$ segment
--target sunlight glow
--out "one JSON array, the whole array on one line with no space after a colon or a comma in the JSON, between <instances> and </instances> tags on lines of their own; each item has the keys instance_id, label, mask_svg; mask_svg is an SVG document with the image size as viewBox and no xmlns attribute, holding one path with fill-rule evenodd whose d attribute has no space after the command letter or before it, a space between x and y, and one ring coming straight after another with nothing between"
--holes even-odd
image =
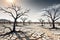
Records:
<instances>
[{"instance_id":1,"label":"sunlight glow","mask_svg":"<svg viewBox=\"0 0 60 40\"><path fill-rule=\"evenodd\" d=\"M7 3L14 4L15 2L15 0L6 0Z\"/></svg>"}]
</instances>

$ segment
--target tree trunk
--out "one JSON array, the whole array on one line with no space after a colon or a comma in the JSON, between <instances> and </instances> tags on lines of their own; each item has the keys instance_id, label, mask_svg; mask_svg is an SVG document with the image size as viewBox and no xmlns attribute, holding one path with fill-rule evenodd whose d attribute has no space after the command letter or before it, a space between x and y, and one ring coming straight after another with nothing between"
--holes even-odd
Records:
<instances>
[{"instance_id":1,"label":"tree trunk","mask_svg":"<svg viewBox=\"0 0 60 40\"><path fill-rule=\"evenodd\" d=\"M55 26L55 21L53 19L52 22L53 27L52 27L54 30Z\"/></svg>"},{"instance_id":2,"label":"tree trunk","mask_svg":"<svg viewBox=\"0 0 60 40\"><path fill-rule=\"evenodd\" d=\"M25 25L25 22L23 20L23 25Z\"/></svg>"},{"instance_id":3,"label":"tree trunk","mask_svg":"<svg viewBox=\"0 0 60 40\"><path fill-rule=\"evenodd\" d=\"M44 26L44 24L45 23L41 22L41 26Z\"/></svg>"},{"instance_id":4,"label":"tree trunk","mask_svg":"<svg viewBox=\"0 0 60 40\"><path fill-rule=\"evenodd\" d=\"M16 22L17 18L16 20L15 18L13 26L13 31L15 31L15 29L17 21Z\"/></svg>"}]
</instances>

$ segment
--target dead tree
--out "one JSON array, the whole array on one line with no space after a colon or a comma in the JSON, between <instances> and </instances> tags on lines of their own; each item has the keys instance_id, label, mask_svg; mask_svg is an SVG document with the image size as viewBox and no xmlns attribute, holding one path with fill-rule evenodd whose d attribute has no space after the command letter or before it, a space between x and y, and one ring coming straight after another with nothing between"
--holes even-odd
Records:
<instances>
[{"instance_id":1,"label":"dead tree","mask_svg":"<svg viewBox=\"0 0 60 40\"><path fill-rule=\"evenodd\" d=\"M26 33L19 30L20 31L16 31L16 27L17 19L18 19L22 16L29 12L29 10L22 11L21 12L22 8L17 6L11 6L13 7L4 8L0 7L0 11L2 11L4 13L9 13L12 18L14 19L13 28L14 29L12 29L8 27L5 27L4 25L5 30L6 28L10 29L10 32L7 32L3 34L4 33L0 34L0 38L1 37L5 38L3 37L8 36L8 38L11 34L12 36L11 37L12 39L14 33L18 38L22 40L22 39L18 33L22 33L22 34ZM14 14L15 12L15 16Z\"/></svg>"},{"instance_id":2,"label":"dead tree","mask_svg":"<svg viewBox=\"0 0 60 40\"><path fill-rule=\"evenodd\" d=\"M52 22L52 28L55 29L56 27L55 28L55 23L59 18L60 20L60 7L56 8L52 8L47 10L43 10L45 11L48 12L43 15L49 17Z\"/></svg>"},{"instance_id":3,"label":"dead tree","mask_svg":"<svg viewBox=\"0 0 60 40\"><path fill-rule=\"evenodd\" d=\"M31 24L31 20L28 20L28 24L30 25Z\"/></svg>"},{"instance_id":4,"label":"dead tree","mask_svg":"<svg viewBox=\"0 0 60 40\"><path fill-rule=\"evenodd\" d=\"M21 17L21 18L23 25L25 25L25 21L28 19L25 17Z\"/></svg>"},{"instance_id":5,"label":"dead tree","mask_svg":"<svg viewBox=\"0 0 60 40\"><path fill-rule=\"evenodd\" d=\"M39 19L41 26L44 26L44 20L43 19Z\"/></svg>"}]
</instances>

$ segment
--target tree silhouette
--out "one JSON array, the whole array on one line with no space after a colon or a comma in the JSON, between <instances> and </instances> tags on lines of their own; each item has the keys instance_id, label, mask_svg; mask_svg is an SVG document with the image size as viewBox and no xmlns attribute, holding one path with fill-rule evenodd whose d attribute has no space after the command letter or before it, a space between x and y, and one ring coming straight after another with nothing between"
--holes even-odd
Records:
<instances>
[{"instance_id":1,"label":"tree silhouette","mask_svg":"<svg viewBox=\"0 0 60 40\"><path fill-rule=\"evenodd\" d=\"M60 20L60 7L56 8L52 8L47 10L43 10L47 12L47 13L43 15L46 16L50 18L52 22L52 26L54 27L51 28L55 29L56 27L55 28L55 23L59 18Z\"/></svg>"},{"instance_id":2,"label":"tree silhouette","mask_svg":"<svg viewBox=\"0 0 60 40\"><path fill-rule=\"evenodd\" d=\"M5 38L6 37L6 38L10 36L10 39L7 40L11 40L11 39L13 36L15 34L17 37L22 40L22 39L18 33L25 34L25 32L23 32L20 30L19 31L16 31L16 23L17 23L17 19L29 12L29 10L21 11L22 9L21 7L18 7L18 6L12 6L12 7L8 7L8 8L2 8L2 7L0 7L0 11L2 11L3 13L9 13L10 15L14 19L14 23L13 23L13 29L10 28L5 26L5 25L3 26L4 28L5 29L8 28L10 30L10 32L6 32L6 33L4 33L5 31L2 34L0 34L0 37ZM14 15L14 13L16 14ZM10 36L11 35L11 36Z\"/></svg>"},{"instance_id":3,"label":"tree silhouette","mask_svg":"<svg viewBox=\"0 0 60 40\"><path fill-rule=\"evenodd\" d=\"M44 20L43 19L39 19L39 20L41 24L41 26L44 26Z\"/></svg>"},{"instance_id":4,"label":"tree silhouette","mask_svg":"<svg viewBox=\"0 0 60 40\"><path fill-rule=\"evenodd\" d=\"M25 21L28 19L25 17L21 17L21 19L23 23L23 25L25 25Z\"/></svg>"},{"instance_id":5,"label":"tree silhouette","mask_svg":"<svg viewBox=\"0 0 60 40\"><path fill-rule=\"evenodd\" d=\"M30 20L28 20L28 24L30 25L32 21Z\"/></svg>"}]
</instances>

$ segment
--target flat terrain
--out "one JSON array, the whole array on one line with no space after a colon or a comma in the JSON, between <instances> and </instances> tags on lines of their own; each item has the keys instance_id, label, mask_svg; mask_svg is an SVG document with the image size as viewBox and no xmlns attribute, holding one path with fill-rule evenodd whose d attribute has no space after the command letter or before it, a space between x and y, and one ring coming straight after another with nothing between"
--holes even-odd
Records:
<instances>
[{"instance_id":1,"label":"flat terrain","mask_svg":"<svg viewBox=\"0 0 60 40\"><path fill-rule=\"evenodd\" d=\"M18 31L19 30L26 32L28 32L28 36L29 35L33 33L35 34L31 35L37 38L41 36L40 35L44 33L44 36L42 37L43 38L38 40L60 40L60 30L58 28L57 30L55 29L50 30L50 29L44 27L49 27L49 25L45 26L47 25L43 26L43 27L38 24L30 24L32 25L28 25L22 26L23 25L16 26L16 30ZM3 30L2 26L5 25L6 27L10 27L12 30L12 26L14 25L6 24L2 24L4 25L0 24L0 33L2 28ZM6 31L8 30L10 29L6 29Z\"/></svg>"}]
</instances>

